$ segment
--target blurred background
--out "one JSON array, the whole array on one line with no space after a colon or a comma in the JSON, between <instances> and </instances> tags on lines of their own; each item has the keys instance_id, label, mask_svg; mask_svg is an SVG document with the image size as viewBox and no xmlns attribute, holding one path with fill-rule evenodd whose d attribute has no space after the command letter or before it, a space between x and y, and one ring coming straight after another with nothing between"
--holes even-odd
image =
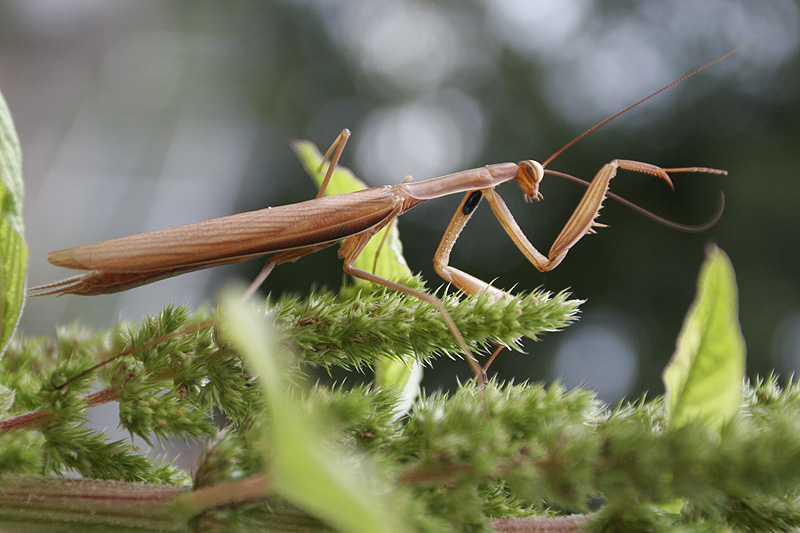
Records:
<instances>
[{"instance_id":1,"label":"blurred background","mask_svg":"<svg viewBox=\"0 0 800 533\"><path fill-rule=\"evenodd\" d=\"M585 382L606 402L664 391L659 379L692 298L706 244L714 242L730 255L739 278L741 323L748 345L748 375L765 375L774 369L787 378L800 367L800 59L800 7L796 0L669 0L654 2L567 0L325 0L225 1L6 0L0 3L0 88L13 114L22 144L26 185L25 217L30 254L29 286L56 281L74 273L47 264L47 251L312 198L316 191L290 150L291 139L307 138L326 148L344 126L354 133L342 161L372 186L398 183L408 174L419 180L497 162L544 159L584 129L762 32L753 44L593 133L558 157L549 167L589 179L611 158L629 158L665 166L704 166L728 169L728 177L699 174L675 175L676 192L651 177L623 173L611 183L613 191L675 221L697 224L714 215L722 191L726 201L723 219L706 233L688 234L670 230L608 200L599 221L611 226L580 242L556 270L542 275L526 262L484 205L457 243L452 264L503 288L525 291L539 286L587 300L579 324L526 345L527 356L506 352L491 369L505 379L563 380L572 387ZM21 327L25 335L51 334L57 325L75 321L106 328L120 317L137 320L171 302L209 303L229 278L251 279L264 263L256 261L190 274L117 295L48 297L27 301ZM545 252L583 194L582 187L550 177L543 183L544 202L524 204L516 184L499 189L531 241ZM460 195L428 202L400 218L407 260L434 288L441 284L432 267L433 254L459 199ZM304 294L314 285L338 289L344 278L335 248L275 269L263 290ZM450 387L470 374L464 362L443 362L426 371L425 388Z\"/></svg>"}]
</instances>

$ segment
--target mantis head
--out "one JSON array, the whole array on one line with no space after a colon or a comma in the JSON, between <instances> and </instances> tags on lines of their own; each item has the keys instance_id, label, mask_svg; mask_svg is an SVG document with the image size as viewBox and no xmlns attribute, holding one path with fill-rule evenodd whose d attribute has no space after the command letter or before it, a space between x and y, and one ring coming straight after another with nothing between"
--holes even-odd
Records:
<instances>
[{"instance_id":1,"label":"mantis head","mask_svg":"<svg viewBox=\"0 0 800 533\"><path fill-rule=\"evenodd\" d=\"M543 198L539 190L539 185L544 176L544 168L539 162L532 160L527 160L519 163L517 174L514 179L519 183L524 192L526 201L539 200Z\"/></svg>"}]
</instances>

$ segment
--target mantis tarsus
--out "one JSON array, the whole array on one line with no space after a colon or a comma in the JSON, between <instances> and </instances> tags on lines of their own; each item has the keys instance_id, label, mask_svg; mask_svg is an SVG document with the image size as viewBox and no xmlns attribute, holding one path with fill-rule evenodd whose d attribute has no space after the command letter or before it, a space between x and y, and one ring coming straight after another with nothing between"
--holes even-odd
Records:
<instances>
[{"instance_id":1,"label":"mantis tarsus","mask_svg":"<svg viewBox=\"0 0 800 533\"><path fill-rule=\"evenodd\" d=\"M466 357L480 386L484 383L484 370L473 355L453 320L437 297L382 278L353 266L355 261L371 237L402 214L424 201L458 193L466 193L445 232L434 258L435 270L443 278L471 296L485 290L496 298L512 296L449 264L450 253L460 233L483 197L487 199L494 214L516 246L539 271L547 271L557 267L578 240L598 226L596 219L606 196L620 199L608 191L609 183L619 168L653 175L673 186L668 173L691 172L727 173L722 170L701 167L663 168L647 163L618 159L604 165L590 183L544 168L556 157L579 139L637 105L726 57L741 48L744 44L640 100L582 133L540 164L534 160L489 165L417 182L407 180L400 184L327 197L322 196L349 135L348 129L343 131L325 155L325 161L333 153L325 179L316 198L308 201L229 216L52 252L47 257L53 265L90 272L58 282L36 287L29 291L32 296L73 294L92 295L118 292L191 271L238 262L275 252L250 288L255 289L276 265L294 260L344 240L338 254L344 261L344 270L353 276L412 295L437 307ZM546 255L538 251L525 236L495 188L508 181L517 181L527 200L541 199L539 187L545 174L567 177L588 185L587 191ZM675 226L685 229L704 229L708 224L696 227Z\"/></svg>"}]
</instances>

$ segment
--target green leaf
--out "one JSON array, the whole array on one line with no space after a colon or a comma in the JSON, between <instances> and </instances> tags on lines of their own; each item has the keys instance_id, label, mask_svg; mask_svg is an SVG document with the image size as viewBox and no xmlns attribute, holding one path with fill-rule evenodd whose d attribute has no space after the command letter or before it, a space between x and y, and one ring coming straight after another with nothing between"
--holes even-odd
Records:
<instances>
[{"instance_id":1,"label":"green leaf","mask_svg":"<svg viewBox=\"0 0 800 533\"><path fill-rule=\"evenodd\" d=\"M19 320L24 299L25 274L27 265L28 250L23 235L22 205L23 187L21 164L21 151L11 115L4 99L0 93L0 322L0 355L4 352Z\"/></svg>"},{"instance_id":2,"label":"green leaf","mask_svg":"<svg viewBox=\"0 0 800 533\"><path fill-rule=\"evenodd\" d=\"M354 263L357 268L373 273L385 279L396 281L410 277L412 274L403 256L403 251L396 220L395 219L370 240ZM401 394L401 403L408 404L416 397L422 374L421 367L417 361L409 357L406 361L385 359L376 364L376 384L396 390ZM305 170L312 178L318 187L322 184L328 167L320 167L323 163L323 156L316 146L308 141L294 141L293 147ZM337 166L325 192L326 196L348 193L366 189L367 185L353 174L347 167ZM357 279L356 283L368 283Z\"/></svg>"},{"instance_id":3,"label":"green leaf","mask_svg":"<svg viewBox=\"0 0 800 533\"><path fill-rule=\"evenodd\" d=\"M745 344L738 321L737 290L733 268L727 256L718 247L710 246L707 251L707 257L700 273L696 297L686 317L677 341L676 350L663 374L667 397L667 414L670 426L674 428L680 427L693 420L701 420L711 427L718 427L737 414L742 400L742 392L745 367Z\"/></svg>"},{"instance_id":4,"label":"green leaf","mask_svg":"<svg viewBox=\"0 0 800 533\"><path fill-rule=\"evenodd\" d=\"M242 301L241 294L234 291L228 291L221 301L228 331L232 340L258 377L258 381L264 392L272 423L268 442L265 446L269 482L279 494L298 507L346 532L405 531L398 507L392 500L392 489L386 480L377 475L376 469L365 456L336 443L336 434L317 416L303 407L288 387L288 356L276 341L269 325Z\"/></svg>"},{"instance_id":5,"label":"green leaf","mask_svg":"<svg viewBox=\"0 0 800 533\"><path fill-rule=\"evenodd\" d=\"M373 273L385 279L394 281L410 277L412 274L403 256L403 252L396 221L393 221L373 237L356 260L355 267ZM327 166L320 170L320 166L323 162L322 155L315 145L308 141L294 141L293 147L305 170L312 178L318 187L322 184ZM359 191L368 188L366 184L354 175L350 169L337 165L324 196L329 196ZM361 280L356 281L366 283Z\"/></svg>"}]
</instances>

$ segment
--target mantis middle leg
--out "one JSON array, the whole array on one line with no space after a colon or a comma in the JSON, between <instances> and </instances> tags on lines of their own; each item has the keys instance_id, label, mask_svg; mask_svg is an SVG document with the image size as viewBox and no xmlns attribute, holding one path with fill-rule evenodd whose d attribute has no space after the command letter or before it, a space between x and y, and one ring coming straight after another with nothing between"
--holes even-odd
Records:
<instances>
[{"instance_id":1,"label":"mantis middle leg","mask_svg":"<svg viewBox=\"0 0 800 533\"><path fill-rule=\"evenodd\" d=\"M398 215L394 215L386 218L384 222L368 232L353 236L345 240L340 249L339 254L344 260L343 268L345 272L357 278L404 293L430 303L438 309L454 339L463 352L466 359L475 376L476 384L482 389L486 382L485 372L476 359L457 326L440 299L433 295L419 291L360 269L354 266L356 260L372 236Z\"/></svg>"}]
</instances>

